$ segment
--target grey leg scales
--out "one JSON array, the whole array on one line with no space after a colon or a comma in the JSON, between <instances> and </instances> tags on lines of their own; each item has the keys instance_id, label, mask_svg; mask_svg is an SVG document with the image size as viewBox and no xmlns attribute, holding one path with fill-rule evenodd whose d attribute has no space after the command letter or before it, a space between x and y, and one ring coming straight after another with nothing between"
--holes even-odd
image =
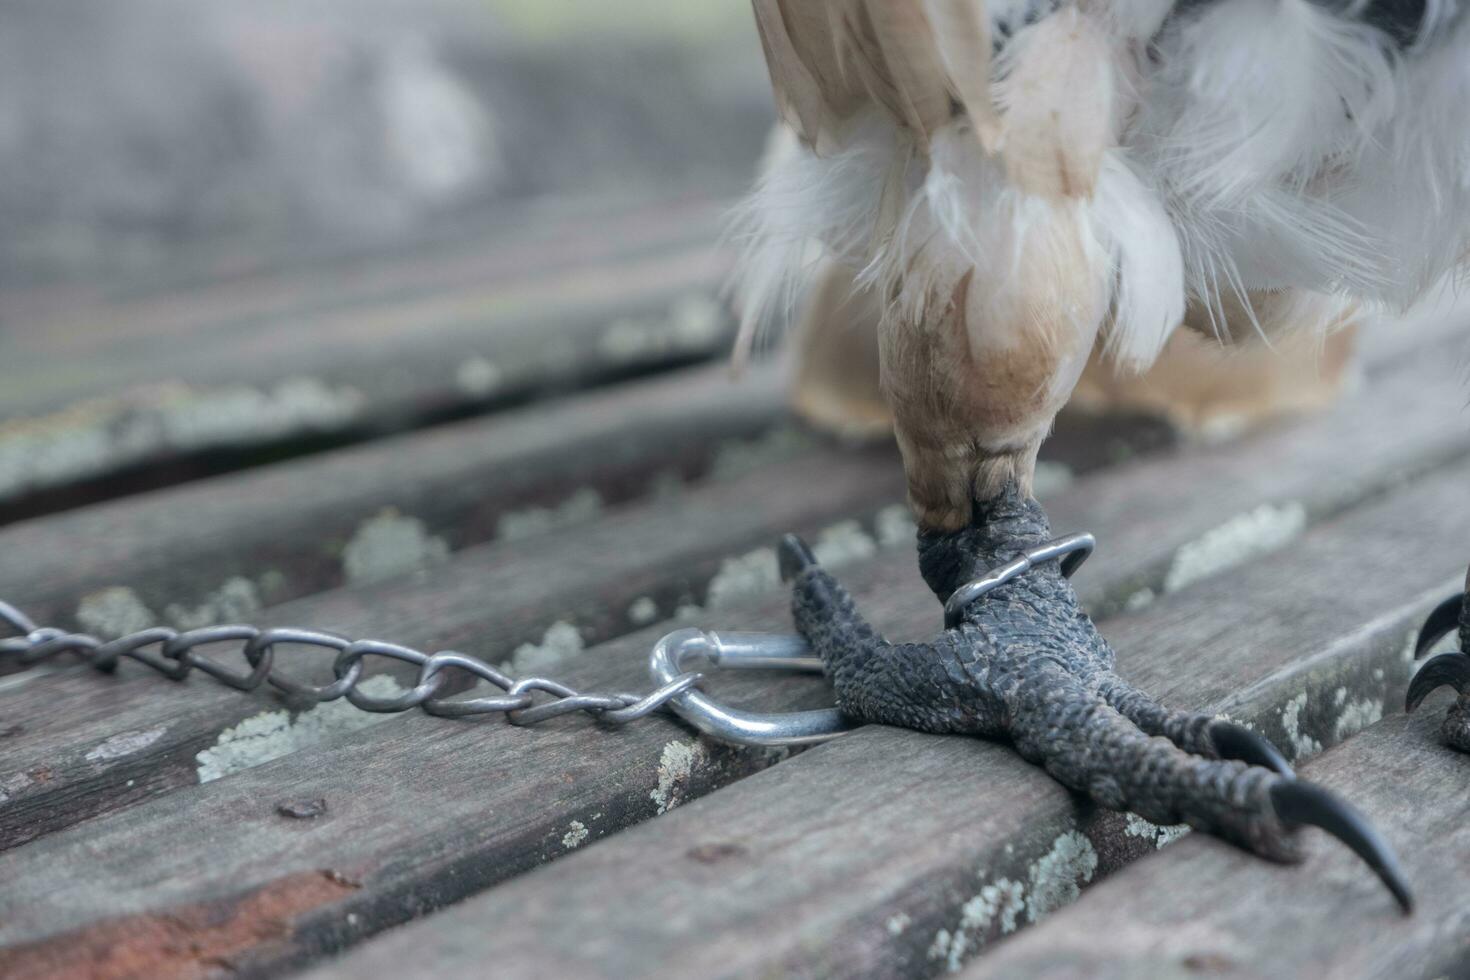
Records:
<instances>
[{"instance_id":1,"label":"grey leg scales","mask_svg":"<svg viewBox=\"0 0 1470 980\"><path fill-rule=\"evenodd\" d=\"M1357 811L1321 788L1296 780L1279 752L1268 741L1235 724L1200 714L1171 711L1125 683L1114 671L1115 654L1082 609L1075 592L1054 561L1040 565L973 602L958 625L923 643L889 643L862 618L850 596L797 538L787 536L781 547L782 574L792 585L795 626L823 662L842 712L865 722L897 725L922 731L1008 738L1024 758L1045 768L1058 781L1109 808L1130 811L1158 824L1186 823L1276 861L1299 860L1298 830L1305 824L1325 828L1365 859L1407 912L1413 903L1393 851ZM926 581L941 603L962 584L1049 540L1051 531L1040 505L1010 489L976 508L971 527L950 534L919 534L919 566Z\"/></svg>"}]
</instances>

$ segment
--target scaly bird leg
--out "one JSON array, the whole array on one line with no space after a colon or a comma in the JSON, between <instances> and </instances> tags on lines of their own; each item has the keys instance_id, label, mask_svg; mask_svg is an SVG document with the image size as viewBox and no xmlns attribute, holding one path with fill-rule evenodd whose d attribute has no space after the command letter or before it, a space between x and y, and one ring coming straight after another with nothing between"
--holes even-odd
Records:
<instances>
[{"instance_id":1,"label":"scaly bird leg","mask_svg":"<svg viewBox=\"0 0 1470 980\"><path fill-rule=\"evenodd\" d=\"M1444 741L1452 747L1464 752L1470 752L1470 575L1467 575L1466 590L1464 596L1454 596L1439 605L1430 615L1420 633L1416 644L1415 657L1421 657L1438 642L1458 627L1460 652L1437 655L1427 661L1412 680L1406 696L1406 711L1413 712L1429 693L1442 686L1450 686L1459 696L1449 707L1441 731Z\"/></svg>"},{"instance_id":2,"label":"scaly bird leg","mask_svg":"<svg viewBox=\"0 0 1470 980\"><path fill-rule=\"evenodd\" d=\"M1009 737L1023 757L1038 764L1065 785L1110 808L1130 811L1159 824L1184 823L1226 838L1262 856L1283 862L1299 859L1297 829L1308 824L1326 829L1365 859L1407 912L1413 900L1391 849L1358 813L1323 789L1296 780L1274 746L1242 728L1210 717L1169 711L1127 685L1114 671L1114 653L1082 610L1074 590L1054 562L1036 567L971 604L958 624L927 643L891 644L861 618L849 596L796 538L782 544L782 572L792 584L795 624L820 658L832 680L841 711L863 720L937 732ZM1011 486L976 509L970 526L958 531L920 533L920 569L931 588L942 601L961 585L1050 538L1049 526L1041 507Z\"/></svg>"}]
</instances>

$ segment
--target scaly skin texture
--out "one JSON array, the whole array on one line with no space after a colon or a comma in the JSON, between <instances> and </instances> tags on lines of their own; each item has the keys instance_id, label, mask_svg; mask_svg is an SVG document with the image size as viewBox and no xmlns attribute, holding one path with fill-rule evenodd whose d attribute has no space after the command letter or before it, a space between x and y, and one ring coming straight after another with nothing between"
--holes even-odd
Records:
<instances>
[{"instance_id":1,"label":"scaly skin texture","mask_svg":"<svg viewBox=\"0 0 1470 980\"><path fill-rule=\"evenodd\" d=\"M1160 825L1183 823L1228 838L1268 858L1288 862L1301 857L1293 829L1277 817L1268 795L1272 785L1290 779L1266 768L1220 758L1210 733L1222 724L1210 716L1170 711L1126 683L1114 671L1114 653L1081 609L1075 593L1055 562L1048 562L971 604L960 625L928 643L888 644L861 618L845 590L824 570L812 563L795 575L793 609L797 627L825 663L842 712L872 722L898 725L923 731L1010 738L1025 759L1041 765L1065 785L1112 809L1128 810ZM1041 506L1010 489L977 511L974 526L956 533L929 533L919 536L920 570L941 602L962 584L1051 537Z\"/></svg>"},{"instance_id":2,"label":"scaly skin texture","mask_svg":"<svg viewBox=\"0 0 1470 980\"><path fill-rule=\"evenodd\" d=\"M1461 693L1455 702L1447 711L1446 716L1441 728L1441 734L1447 745L1462 752L1470 753L1470 687L1465 693Z\"/></svg>"},{"instance_id":3,"label":"scaly skin texture","mask_svg":"<svg viewBox=\"0 0 1470 980\"><path fill-rule=\"evenodd\" d=\"M1116 674L1114 653L1087 617L1057 561L1042 562L970 603L954 626L927 643L889 644L859 615L851 598L796 538L786 538L781 549L782 573L792 584L795 625L825 666L842 712L863 721L898 725L922 731L1009 738L1025 759L1042 766L1059 782L1111 809L1131 811L1159 825L1186 823L1276 861L1290 862L1301 858L1297 829L1308 824L1321 827L1353 849L1377 874L1407 914L1413 897L1391 848L1361 815L1329 792L1297 779L1271 743L1226 719L1171 710L1130 685ZM960 587L1051 539L1042 507L1012 484L973 509L970 526L956 531L920 531L918 544L920 573L942 603Z\"/></svg>"}]
</instances>

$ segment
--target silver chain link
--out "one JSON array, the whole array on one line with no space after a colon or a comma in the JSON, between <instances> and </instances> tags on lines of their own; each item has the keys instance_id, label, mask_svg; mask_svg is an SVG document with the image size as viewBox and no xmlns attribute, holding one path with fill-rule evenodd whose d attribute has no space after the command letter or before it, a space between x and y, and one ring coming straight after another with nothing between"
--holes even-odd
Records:
<instances>
[{"instance_id":1,"label":"silver chain link","mask_svg":"<svg viewBox=\"0 0 1470 980\"><path fill-rule=\"evenodd\" d=\"M530 725L580 710L608 725L622 725L666 708L703 732L725 741L750 745L810 744L848 731L853 723L836 710L758 714L731 709L695 691L704 674L684 670L684 660L700 657L713 666L821 670L822 664L800 636L757 633L719 633L688 629L673 631L653 646L649 668L658 687L648 694L582 693L546 676L513 679L484 660L451 650L428 654L410 647L374 640L352 640L334 633L294 628L261 629L247 625L221 625L180 632L163 626L146 629L106 642L87 634L37 626L26 614L0 599L0 628L8 627L9 635L0 636L0 668L11 658L24 669L61 654L74 654L96 669L111 673L122 657L133 659L178 682L196 668L236 690L253 691L266 684L301 699L323 702L344 698L362 711L399 712L419 707L429 714L451 718L502 712L511 724ZM1060 560L1062 575L1069 577L1094 550L1093 535L1082 533L1055 539L1033 548L957 589L946 604L945 627L955 627L970 604L1044 561ZM291 679L274 668L275 648L283 643L332 651L334 682L316 686ZM365 659L373 656L416 665L419 673L412 689L386 698L361 690ZM467 698L440 697L450 671L460 671L499 688L501 694ZM200 646L238 642L247 670L233 670L198 653Z\"/></svg>"},{"instance_id":2,"label":"silver chain link","mask_svg":"<svg viewBox=\"0 0 1470 980\"><path fill-rule=\"evenodd\" d=\"M195 667L227 686L249 692L267 684L295 697L322 702L345 698L361 711L398 713L418 706L431 715L454 718L502 712L511 724L530 725L581 710L605 725L623 725L658 710L703 680L700 673L683 673L650 693L581 693L553 679L538 676L513 679L482 659L450 650L428 654L410 647L373 640L352 640L332 633L294 628L261 629L246 625L223 625L185 631L155 626L107 642L87 634L39 626L19 610L0 599L0 626L8 627L8 635L0 640L0 666L13 659L25 668L64 654L76 655L96 669L111 673L123 657L138 661L173 680L183 681ZM284 676L274 665L275 648L281 643L323 649L333 652L334 682L315 686ZM412 689L392 697L378 697L360 690L366 657L379 657L417 665L419 674ZM496 686L503 694L459 699L438 696L451 671L457 670ZM233 670L201 655L200 646L239 642L247 670ZM535 693L548 696L538 702Z\"/></svg>"}]
</instances>

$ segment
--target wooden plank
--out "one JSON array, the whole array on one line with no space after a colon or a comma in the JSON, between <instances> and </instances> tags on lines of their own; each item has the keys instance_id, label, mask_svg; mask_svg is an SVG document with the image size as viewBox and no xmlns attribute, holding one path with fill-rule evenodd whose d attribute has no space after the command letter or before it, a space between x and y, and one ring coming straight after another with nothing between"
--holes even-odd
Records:
<instances>
[{"instance_id":1,"label":"wooden plank","mask_svg":"<svg viewBox=\"0 0 1470 980\"><path fill-rule=\"evenodd\" d=\"M552 263L538 274L391 295L351 296L334 303L223 318L180 336L186 315L156 334L125 329L110 343L78 330L7 330L0 339L0 501L6 502L124 470L312 438L349 439L398 428L457 412L586 385L658 367L717 357L727 350L734 324L715 295L727 269L728 259L707 236L695 245L683 242L570 268Z\"/></svg>"},{"instance_id":2,"label":"wooden plank","mask_svg":"<svg viewBox=\"0 0 1470 980\"><path fill-rule=\"evenodd\" d=\"M1394 842L1417 895L1413 917L1397 916L1365 889L1355 859L1339 847L1317 846L1299 869L1286 876L1210 839L1195 834L1104 882L1042 926L1001 945L962 975L968 979L1024 976L1112 978L1206 974L1213 977L1315 976L1375 978L1460 976L1470 955L1470 908L1464 900L1470 881L1470 797L1465 788L1470 769L1464 756L1442 746L1437 738L1441 701L1415 715L1390 717L1305 765L1301 774L1346 796Z\"/></svg>"},{"instance_id":3,"label":"wooden plank","mask_svg":"<svg viewBox=\"0 0 1470 980\"><path fill-rule=\"evenodd\" d=\"M313 976L389 975L410 965L436 975L454 975L491 957L508 976L688 976L716 963L729 976L917 976L955 968L1000 936L1068 902L1086 881L1152 851L1160 828L1100 810L1069 793L1002 744L873 726L814 749L771 770L365 946ZM1463 557L1443 545L1470 533L1470 515L1456 505L1470 466L1463 463L1395 496L1315 528L1292 550L1108 625L1125 676L1183 708L1223 711L1278 739L1285 749L1347 737L1366 718L1399 703L1411 666L1403 655L1416 623L1455 577ZM1392 920L1398 914L1376 880L1360 867L1335 882L1371 912ZM1279 893L1296 886L1297 870L1261 864L1258 875L1276 877ZM1337 576L1331 570L1369 563L1394 570L1389 576ZM1281 738L1282 717L1291 717L1291 741Z\"/></svg>"},{"instance_id":4,"label":"wooden plank","mask_svg":"<svg viewBox=\"0 0 1470 980\"><path fill-rule=\"evenodd\" d=\"M0 939L14 944L134 909L175 909L202 896L243 895L299 868L346 868L361 887L302 916L277 945L257 951L261 961L278 965L327 949L484 886L577 843L577 821L594 837L652 815L670 791L685 800L764 765L764 758L677 738L656 723L600 739L594 755L584 735L562 744L527 733L408 717L376 729L370 737L336 739L198 788L188 788L12 850L0 862L7 899ZM1163 475L1177 495L1155 502L1149 528L1094 524L1106 541L1134 539L1134 548L1154 552L1151 562L1136 554L1139 565L1159 564L1226 514L1239 512L1284 489L1314 515L1310 477L1266 450L1292 433L1282 430L1254 444L1269 472L1233 487L1251 495L1232 500L1208 494L1192 475L1215 479L1192 453ZM932 598L919 594L911 566L886 555L853 566L847 575L881 624L905 636L929 631L937 614ZM404 597L392 611L377 603L361 608L367 630L416 640L473 596L433 590ZM652 631L610 644L566 670L574 681L636 682ZM271 801L309 790L351 816L340 823L282 822L267 812L240 822ZM996 746L919 738L922 752L986 752L1018 769L1070 819L1071 803L1052 784ZM712 618L708 625L779 629L787 622L784 599L774 597ZM1086 508L1096 485L1148 470L1147 465L1090 479L1055 497L1052 510L1065 521ZM1353 483L1369 496L1405 465L1405 460L1361 455ZM811 685L748 680L775 709L815 696ZM205 870L183 856L198 852L223 821L231 825L231 847ZM56 858L82 842L94 857L84 870ZM1394 424L1397 405L1355 426L1385 425L1407 434L1419 430ZM1117 587L1112 560L1089 571L1094 594L1103 582ZM1438 580L1400 618L1415 615L1443 587ZM1457 473L1432 484L1437 500L1456 491ZM862 747L861 738L902 738L910 733L873 731L845 741ZM548 767L565 776L549 801L545 777ZM1396 657L1402 622L1384 625ZM965 813L974 811L972 787L953 803ZM558 743L577 757L563 769L556 763ZM42 906L54 911L43 923L25 910ZM480 626L467 616L452 626L468 633ZM693 767L685 784L681 760L709 760ZM25 870L49 860L46 877ZM1318 424L1319 437L1337 433L1335 425ZM1168 685L1134 672L1166 695ZM1149 484L1133 484L1134 494L1148 493ZM1356 603L1346 613L1362 615L1363 603ZM1228 690L1239 678L1218 681ZM33 889L50 889L44 901Z\"/></svg>"},{"instance_id":5,"label":"wooden plank","mask_svg":"<svg viewBox=\"0 0 1470 980\"><path fill-rule=\"evenodd\" d=\"M79 603L95 610L102 590L127 589L115 601L153 611L151 617L179 625L203 624L224 595L236 597L222 614L249 615L259 607L397 571L410 573L439 554L546 526L593 518L605 507L706 476L741 455L759 457L763 435L774 448L800 439L776 428L785 418L782 381L775 367L758 369L732 384L724 367L711 365L522 409L16 524L0 530L0 594L40 621L70 629L99 629L96 614L77 617ZM405 539L398 559L343 561L394 529Z\"/></svg>"},{"instance_id":6,"label":"wooden plank","mask_svg":"<svg viewBox=\"0 0 1470 980\"><path fill-rule=\"evenodd\" d=\"M62 358L136 355L139 350L227 335L249 325L341 309L370 309L380 304L563 274L632 258L708 248L718 237L721 215L730 202L722 199L643 202L581 201L571 208L552 202L533 202L495 214L493 222L466 229L455 239L406 243L389 253L289 261L267 271L142 287L88 283L41 290L43 298L27 302L25 289L0 294L0 320L17 329L0 339L6 382L20 381L21 369ZM0 396L0 416L31 414L65 405L92 393L89 389L65 388L42 393L8 387Z\"/></svg>"}]
</instances>

